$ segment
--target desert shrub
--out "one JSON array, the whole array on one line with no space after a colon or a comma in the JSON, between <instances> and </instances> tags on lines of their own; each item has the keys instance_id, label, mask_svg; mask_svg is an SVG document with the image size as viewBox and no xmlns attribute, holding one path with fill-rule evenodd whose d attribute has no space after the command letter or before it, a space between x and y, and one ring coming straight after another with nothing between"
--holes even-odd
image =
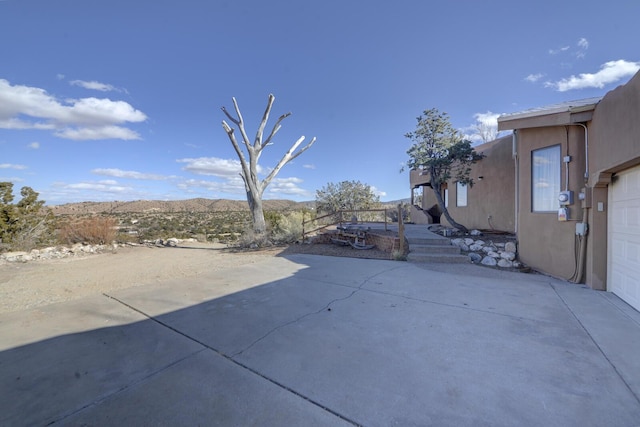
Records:
<instances>
[{"instance_id":1,"label":"desert shrub","mask_svg":"<svg viewBox=\"0 0 640 427\"><path fill-rule=\"evenodd\" d=\"M270 211L265 213L265 220L267 224L267 233L257 236L254 232L251 224L247 223L240 237L237 242L238 247L246 248L268 247L275 244L279 245L291 243L300 239L302 235L302 229L303 211L282 212Z\"/></svg>"},{"instance_id":2,"label":"desert shrub","mask_svg":"<svg viewBox=\"0 0 640 427\"><path fill-rule=\"evenodd\" d=\"M0 241L4 247L16 250L29 250L39 246L51 243L54 239L55 219L51 211L44 207L44 201L38 199L39 194L29 187L22 187L21 192L21 200L13 205L13 184L9 182L0 182Z\"/></svg>"},{"instance_id":3,"label":"desert shrub","mask_svg":"<svg viewBox=\"0 0 640 427\"><path fill-rule=\"evenodd\" d=\"M96 216L92 217L79 219L71 219L65 222L60 228L59 237L62 242L69 244L79 243L98 244L107 244L112 242L116 239L117 233L117 220L110 217L102 217Z\"/></svg>"},{"instance_id":4,"label":"desert shrub","mask_svg":"<svg viewBox=\"0 0 640 427\"><path fill-rule=\"evenodd\" d=\"M299 240L302 236L302 229L303 213L299 211L292 211L287 213L280 213L276 222L270 231L270 238L274 243L281 244L291 243Z\"/></svg>"},{"instance_id":5,"label":"desert shrub","mask_svg":"<svg viewBox=\"0 0 640 427\"><path fill-rule=\"evenodd\" d=\"M245 229L239 237L236 243L240 248L260 248L272 246L272 243L269 238L268 234L264 233L260 234L256 234L253 229L253 225L247 225Z\"/></svg>"}]
</instances>

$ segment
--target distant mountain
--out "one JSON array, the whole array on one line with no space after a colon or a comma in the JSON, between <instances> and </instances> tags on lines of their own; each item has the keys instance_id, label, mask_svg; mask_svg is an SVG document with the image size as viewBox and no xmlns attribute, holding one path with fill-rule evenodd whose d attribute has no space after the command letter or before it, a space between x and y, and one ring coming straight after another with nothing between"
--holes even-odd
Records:
<instances>
[{"instance_id":1,"label":"distant mountain","mask_svg":"<svg viewBox=\"0 0 640 427\"><path fill-rule=\"evenodd\" d=\"M249 211L247 201L238 200L197 198L193 199L172 201L142 200L125 202L120 201L104 202L88 202L72 203L54 206L49 206L55 215L74 215L107 213L156 212L203 212L226 211ZM264 210L292 210L315 207L315 202L297 202L289 200L263 200Z\"/></svg>"}]
</instances>

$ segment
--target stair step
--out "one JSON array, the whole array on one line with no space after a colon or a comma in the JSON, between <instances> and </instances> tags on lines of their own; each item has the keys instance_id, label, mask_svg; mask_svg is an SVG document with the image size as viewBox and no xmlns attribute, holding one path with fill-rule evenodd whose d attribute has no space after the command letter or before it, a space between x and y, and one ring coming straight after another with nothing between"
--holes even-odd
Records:
<instances>
[{"instance_id":1,"label":"stair step","mask_svg":"<svg viewBox=\"0 0 640 427\"><path fill-rule=\"evenodd\" d=\"M427 244L410 244L410 252L421 253L425 253L440 254L444 253L455 254L460 254L460 248L456 246L452 245L443 245L435 244L437 245Z\"/></svg>"},{"instance_id":2,"label":"stair step","mask_svg":"<svg viewBox=\"0 0 640 427\"><path fill-rule=\"evenodd\" d=\"M446 238L419 237L407 237L407 240L411 246L415 244L420 245L434 245L447 246L451 245L450 239Z\"/></svg>"},{"instance_id":3,"label":"stair step","mask_svg":"<svg viewBox=\"0 0 640 427\"><path fill-rule=\"evenodd\" d=\"M430 263L470 263L469 257L464 255L458 254L431 254L411 252L407 255L407 260L411 262Z\"/></svg>"}]
</instances>

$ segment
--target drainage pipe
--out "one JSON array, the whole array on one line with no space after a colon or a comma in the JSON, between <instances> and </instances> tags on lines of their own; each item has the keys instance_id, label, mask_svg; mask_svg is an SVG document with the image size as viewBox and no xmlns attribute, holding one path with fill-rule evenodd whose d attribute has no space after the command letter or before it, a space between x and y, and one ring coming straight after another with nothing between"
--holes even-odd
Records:
<instances>
[{"instance_id":1,"label":"drainage pipe","mask_svg":"<svg viewBox=\"0 0 640 427\"><path fill-rule=\"evenodd\" d=\"M585 234L580 239L580 243L579 252L575 274L573 276L570 281L574 283L581 283L584 274L588 229L588 207L584 206L583 208L583 217L582 221L584 224ZM588 131L587 126L581 123L576 123L571 125L580 126L584 129L585 137L585 171L584 176L585 190L586 192L588 187L589 171L588 142Z\"/></svg>"}]
</instances>

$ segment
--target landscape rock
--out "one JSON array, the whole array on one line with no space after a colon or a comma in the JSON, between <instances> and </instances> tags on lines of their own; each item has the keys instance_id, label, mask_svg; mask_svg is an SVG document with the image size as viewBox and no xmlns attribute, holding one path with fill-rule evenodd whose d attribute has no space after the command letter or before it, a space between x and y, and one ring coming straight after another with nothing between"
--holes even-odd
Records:
<instances>
[{"instance_id":1,"label":"landscape rock","mask_svg":"<svg viewBox=\"0 0 640 427\"><path fill-rule=\"evenodd\" d=\"M497 264L497 263L496 259L488 256L484 258L483 258L481 262L481 264L488 266L496 266Z\"/></svg>"},{"instance_id":2,"label":"landscape rock","mask_svg":"<svg viewBox=\"0 0 640 427\"><path fill-rule=\"evenodd\" d=\"M499 267L504 268L509 268L513 267L513 262L505 259L500 259L497 264Z\"/></svg>"},{"instance_id":3,"label":"landscape rock","mask_svg":"<svg viewBox=\"0 0 640 427\"><path fill-rule=\"evenodd\" d=\"M463 252L467 252L468 257L472 263L480 263L485 266L505 268L522 268L523 264L517 261L517 252L515 242L507 241L500 241L496 242L477 239L468 238L455 238L450 240L452 244L459 247Z\"/></svg>"},{"instance_id":4,"label":"landscape rock","mask_svg":"<svg viewBox=\"0 0 640 427\"><path fill-rule=\"evenodd\" d=\"M482 261L482 256L476 253L472 252L468 254L469 257L471 262L474 263L478 263Z\"/></svg>"},{"instance_id":5,"label":"landscape rock","mask_svg":"<svg viewBox=\"0 0 640 427\"><path fill-rule=\"evenodd\" d=\"M512 261L516 258L516 254L514 252L506 251L505 251L500 253L500 257L504 259L510 261Z\"/></svg>"},{"instance_id":6,"label":"landscape rock","mask_svg":"<svg viewBox=\"0 0 640 427\"><path fill-rule=\"evenodd\" d=\"M478 236L482 235L482 232L476 229L472 230L471 230L469 234L473 236Z\"/></svg>"}]
</instances>

